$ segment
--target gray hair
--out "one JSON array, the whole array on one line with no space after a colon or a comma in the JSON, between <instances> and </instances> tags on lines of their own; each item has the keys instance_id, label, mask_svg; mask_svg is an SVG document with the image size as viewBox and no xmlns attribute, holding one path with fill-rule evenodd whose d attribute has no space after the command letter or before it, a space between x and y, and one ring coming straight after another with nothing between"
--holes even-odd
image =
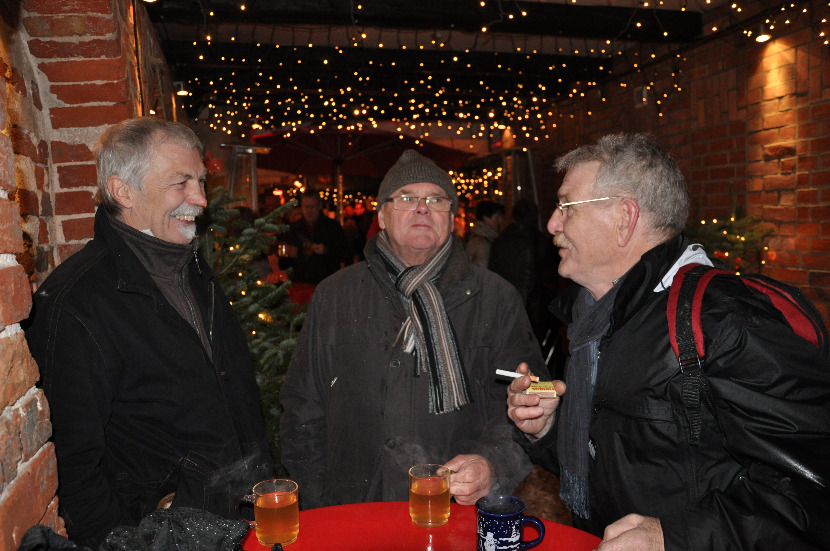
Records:
<instances>
[{"instance_id":1,"label":"gray hair","mask_svg":"<svg viewBox=\"0 0 830 551\"><path fill-rule=\"evenodd\" d=\"M559 171L566 172L581 164L595 161L600 163L593 189L594 197L621 195L634 198L641 209L648 213L652 232L672 236L679 234L685 226L689 212L689 200L686 182L675 162L668 153L660 148L646 134L633 134L619 133L605 136L599 139L596 144L584 145L565 154L556 160L555 166Z\"/></svg>"},{"instance_id":2,"label":"gray hair","mask_svg":"<svg viewBox=\"0 0 830 551\"><path fill-rule=\"evenodd\" d=\"M122 207L110 194L107 188L107 179L114 174L136 190L141 190L145 179L152 164L152 159L161 144L172 142L191 148L195 148L201 152L202 146L199 139L192 130L183 124L154 117L140 117L125 120L106 129L95 144L94 151L97 167L97 181L102 204L110 214L117 215L121 213Z\"/></svg>"}]
</instances>

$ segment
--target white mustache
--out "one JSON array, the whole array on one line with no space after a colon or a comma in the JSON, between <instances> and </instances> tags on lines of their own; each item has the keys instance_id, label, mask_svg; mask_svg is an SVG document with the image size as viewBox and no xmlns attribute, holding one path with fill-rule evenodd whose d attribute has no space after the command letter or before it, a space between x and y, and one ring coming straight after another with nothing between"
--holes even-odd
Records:
<instances>
[{"instance_id":1,"label":"white mustache","mask_svg":"<svg viewBox=\"0 0 830 551\"><path fill-rule=\"evenodd\" d=\"M566 238L562 232L554 234L553 244L560 248L571 248L572 245L570 241Z\"/></svg>"},{"instance_id":2,"label":"white mustache","mask_svg":"<svg viewBox=\"0 0 830 551\"><path fill-rule=\"evenodd\" d=\"M201 207L189 205L182 205L170 213L171 216L192 216L197 217L201 215L204 209Z\"/></svg>"}]
</instances>

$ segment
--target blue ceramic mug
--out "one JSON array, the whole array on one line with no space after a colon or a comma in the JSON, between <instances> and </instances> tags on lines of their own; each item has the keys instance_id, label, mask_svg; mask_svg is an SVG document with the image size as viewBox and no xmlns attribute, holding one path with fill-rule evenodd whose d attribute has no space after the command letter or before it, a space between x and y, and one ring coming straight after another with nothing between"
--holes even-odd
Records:
<instances>
[{"instance_id":1,"label":"blue ceramic mug","mask_svg":"<svg viewBox=\"0 0 830 551\"><path fill-rule=\"evenodd\" d=\"M543 523L537 518L524 515L525 503L519 498L509 495L489 495L479 499L476 503L477 523L477 551L521 551L535 547L542 542L545 532ZM530 524L534 525L539 534L535 540L529 541L522 540L522 527Z\"/></svg>"}]
</instances>

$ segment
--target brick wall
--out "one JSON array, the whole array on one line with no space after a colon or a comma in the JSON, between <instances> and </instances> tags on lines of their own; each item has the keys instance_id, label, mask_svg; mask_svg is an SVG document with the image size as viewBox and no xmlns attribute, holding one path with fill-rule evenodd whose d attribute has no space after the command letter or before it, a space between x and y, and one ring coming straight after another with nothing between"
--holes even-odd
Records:
<instances>
[{"instance_id":1,"label":"brick wall","mask_svg":"<svg viewBox=\"0 0 830 551\"><path fill-rule=\"evenodd\" d=\"M23 534L32 525L45 524L64 534L63 520L57 516L57 477L48 404L36 384L39 371L28 350L21 324L30 313L32 289L58 264L78 249L92 236L96 180L91 148L104 127L142 112L147 100L162 95L155 87L159 70L166 87L170 89L168 69L148 60L160 57L151 26L141 3L134 15L131 0L77 0L70 2L47 0L21 0L16 7L0 9L0 235L0 473L0 551L16 550ZM138 29L138 45L133 29Z\"/></svg>"},{"instance_id":2,"label":"brick wall","mask_svg":"<svg viewBox=\"0 0 830 551\"><path fill-rule=\"evenodd\" d=\"M778 25L773 40L761 45L745 37L739 29L684 50L671 52L654 49L654 57L644 55L615 58L615 77L588 90L582 98L561 100L549 123L556 125L550 138L535 148L541 171L540 195L544 216L549 216L556 202L556 191L562 178L551 170L554 159L562 153L611 132L641 131L653 134L663 146L672 151L689 183L692 200L692 221L726 216L737 206L774 230L763 273L800 287L820 308L826 323L830 324L830 49L819 35L822 18L830 17L830 6L812 1L806 13L794 13L788 25ZM780 3L761 1L743 4L745 10L758 9ZM712 19L724 19L722 11ZM646 101L642 101L642 89L646 89Z\"/></svg>"}]
</instances>

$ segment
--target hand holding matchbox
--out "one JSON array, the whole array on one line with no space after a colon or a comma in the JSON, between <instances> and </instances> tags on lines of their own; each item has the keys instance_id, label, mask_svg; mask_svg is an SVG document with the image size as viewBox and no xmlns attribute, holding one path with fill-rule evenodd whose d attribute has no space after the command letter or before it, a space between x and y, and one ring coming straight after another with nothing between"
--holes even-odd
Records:
<instances>
[{"instance_id":1,"label":"hand holding matchbox","mask_svg":"<svg viewBox=\"0 0 830 551\"><path fill-rule=\"evenodd\" d=\"M524 394L535 394L545 398L554 398L558 396L556 391L553 385L553 381L540 381L538 376L528 375L531 379L531 383L530 387L524 390ZM518 378L523 376L523 374L515 372L497 369L495 374L513 378Z\"/></svg>"},{"instance_id":2,"label":"hand holding matchbox","mask_svg":"<svg viewBox=\"0 0 830 551\"><path fill-rule=\"evenodd\" d=\"M539 381L537 382L531 382L530 387L524 390L524 394L536 394L543 398L556 398L558 395L555 389L552 381Z\"/></svg>"}]
</instances>

